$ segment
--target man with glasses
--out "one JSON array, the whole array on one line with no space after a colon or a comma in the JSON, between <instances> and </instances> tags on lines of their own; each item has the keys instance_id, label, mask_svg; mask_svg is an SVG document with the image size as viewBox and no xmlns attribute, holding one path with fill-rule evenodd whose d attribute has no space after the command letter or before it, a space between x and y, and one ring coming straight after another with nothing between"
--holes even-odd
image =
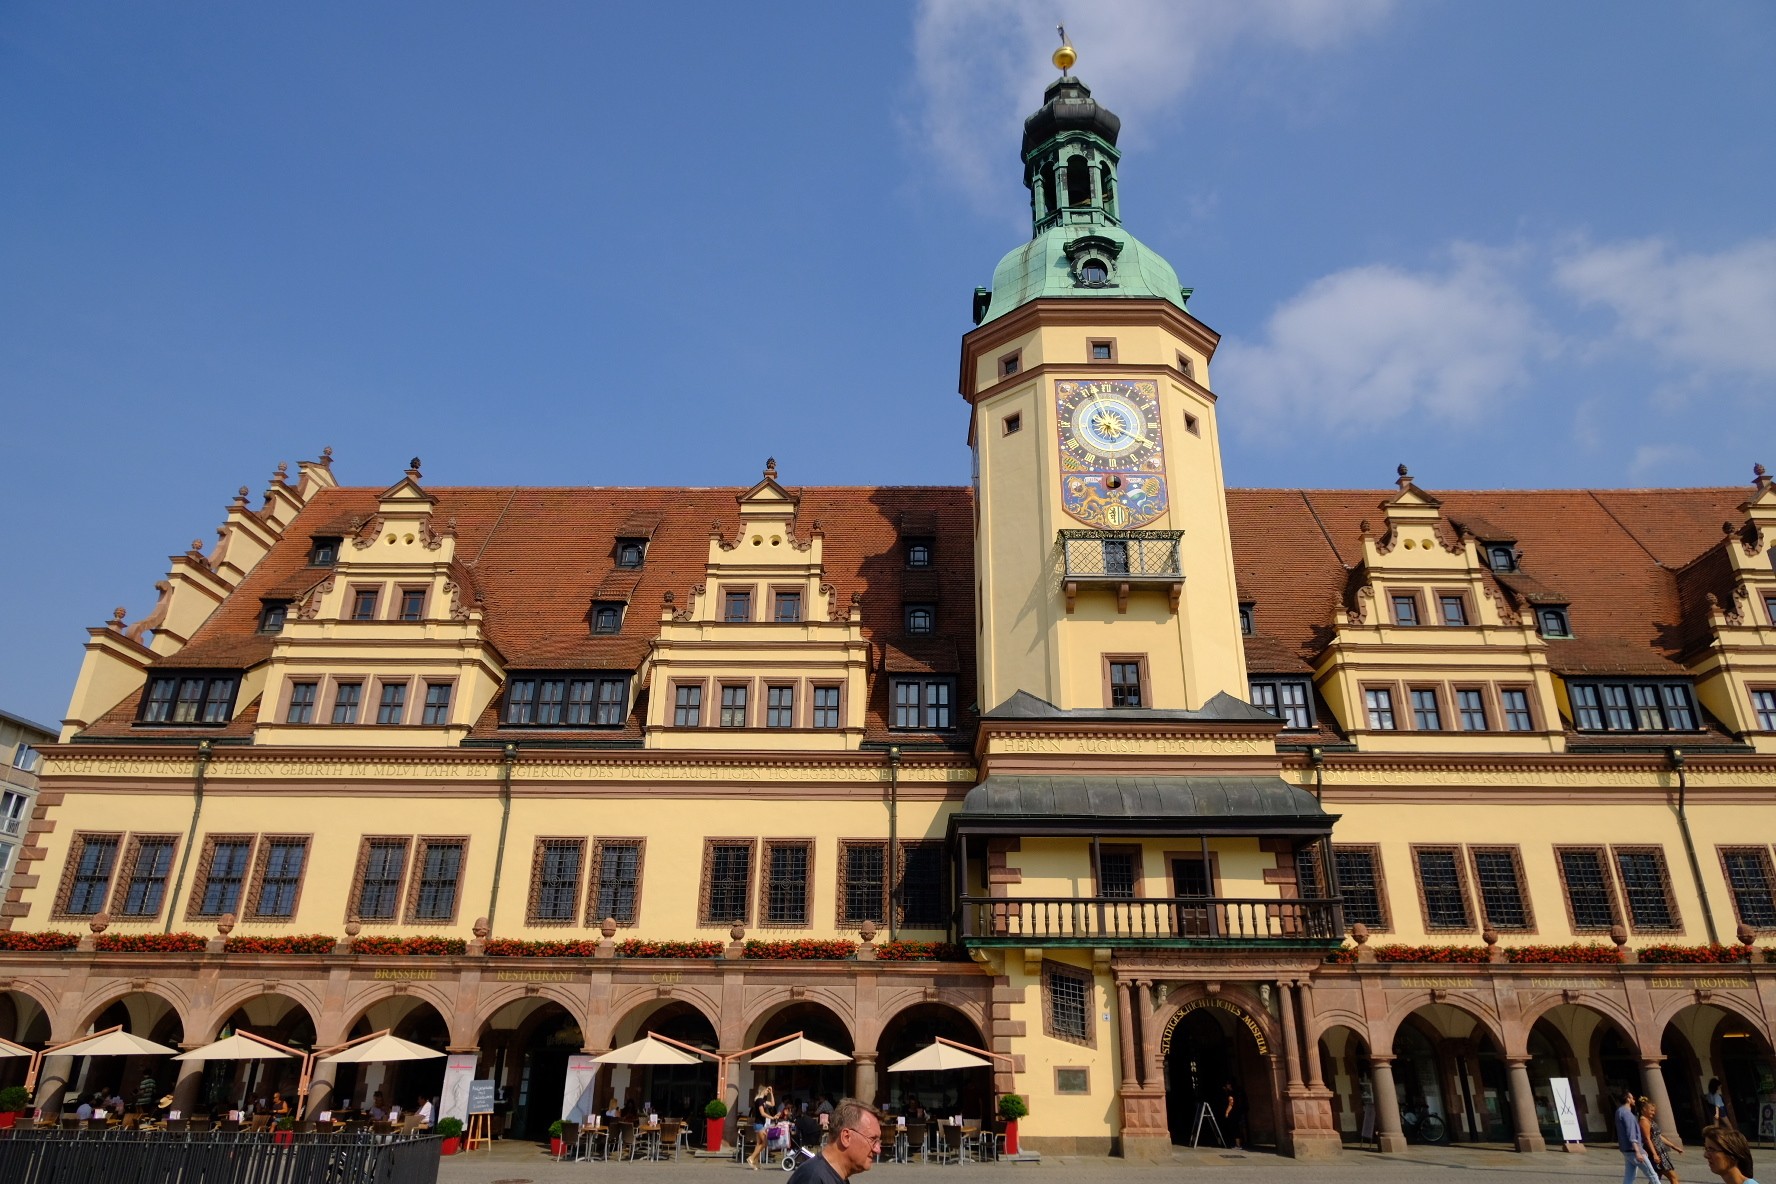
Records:
<instances>
[{"instance_id":1,"label":"man with glasses","mask_svg":"<svg viewBox=\"0 0 1776 1184\"><path fill-rule=\"evenodd\" d=\"M1727 1184L1757 1184L1751 1176L1753 1162L1748 1143L1742 1132L1723 1125L1710 1125L1703 1131L1703 1148L1705 1164Z\"/></svg>"},{"instance_id":2,"label":"man with glasses","mask_svg":"<svg viewBox=\"0 0 1776 1184\"><path fill-rule=\"evenodd\" d=\"M805 1162L791 1174L788 1184L841 1184L855 1174L869 1170L881 1148L881 1126L879 1113L872 1107L856 1099L846 1098L837 1105L830 1123L828 1140L819 1155Z\"/></svg>"}]
</instances>

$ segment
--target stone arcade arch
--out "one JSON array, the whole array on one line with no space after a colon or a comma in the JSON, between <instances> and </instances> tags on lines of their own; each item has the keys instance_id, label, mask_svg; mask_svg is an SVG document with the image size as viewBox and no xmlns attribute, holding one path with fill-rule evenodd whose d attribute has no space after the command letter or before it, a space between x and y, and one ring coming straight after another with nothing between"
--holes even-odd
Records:
<instances>
[{"instance_id":1,"label":"stone arcade arch","mask_svg":"<svg viewBox=\"0 0 1776 1184\"><path fill-rule=\"evenodd\" d=\"M875 1100L903 1113L914 1097L932 1114L985 1118L990 1111L993 1094L993 1072L984 1067L939 1073L880 1073ZM877 1043L879 1064L883 1070L942 1036L978 1048L987 1048L981 1030L965 1012L946 1003L929 1001L910 1004L889 1017L882 1027Z\"/></svg>"},{"instance_id":2,"label":"stone arcade arch","mask_svg":"<svg viewBox=\"0 0 1776 1184\"><path fill-rule=\"evenodd\" d=\"M1323 1080L1332 1093L1332 1124L1344 1143L1373 1141L1376 1124L1372 1078L1373 1069L1368 1042L1364 1034L1349 1024L1335 1022L1321 1029L1317 1046Z\"/></svg>"},{"instance_id":3,"label":"stone arcade arch","mask_svg":"<svg viewBox=\"0 0 1776 1184\"><path fill-rule=\"evenodd\" d=\"M744 1046L749 1047L800 1031L809 1039L846 1054L853 1054L857 1048L850 1028L838 1012L816 1000L788 1000L758 1016L748 1030ZM743 1067L742 1096L749 1096L755 1086L769 1082L779 1100L813 1101L824 1093L835 1102L852 1093L857 1076L856 1063L815 1066L752 1066L750 1059Z\"/></svg>"},{"instance_id":4,"label":"stone arcade arch","mask_svg":"<svg viewBox=\"0 0 1776 1184\"><path fill-rule=\"evenodd\" d=\"M146 1078L157 1097L176 1076L176 1066L169 1054L147 1056L76 1058L56 1055L45 1058L38 1081L36 1104L49 1111L101 1089L116 1092L132 1105ZM132 985L120 990L114 988L89 995L81 1020L68 1031L57 1033L58 1042L116 1025L130 1033L176 1049L184 1043L187 1027L182 999Z\"/></svg>"},{"instance_id":5,"label":"stone arcade arch","mask_svg":"<svg viewBox=\"0 0 1776 1184\"><path fill-rule=\"evenodd\" d=\"M1174 993L1156 1021L1154 1036L1165 1089L1167 1123L1173 1144L1191 1144L1206 1105L1215 1117L1227 1145L1276 1148L1283 1134L1281 1033L1270 1016L1267 996L1271 989L1267 985L1252 989L1232 986L1213 993L1196 987ZM1203 1145L1214 1146L1214 1138L1204 1122ZM1233 1115L1226 1115L1228 1086L1233 1091Z\"/></svg>"},{"instance_id":6,"label":"stone arcade arch","mask_svg":"<svg viewBox=\"0 0 1776 1184\"><path fill-rule=\"evenodd\" d=\"M600 1066L593 1094L601 1108L613 1103L622 1106L651 1104L662 1116L696 1121L706 1104L716 1096L718 1064L706 1057L694 1065L658 1066ZM644 1001L620 1017L612 1029L611 1047L619 1047L653 1032L712 1054L718 1051L717 1023L699 1003L688 998L670 997Z\"/></svg>"},{"instance_id":7,"label":"stone arcade arch","mask_svg":"<svg viewBox=\"0 0 1776 1184\"><path fill-rule=\"evenodd\" d=\"M1606 1005L1577 1001L1557 1003L1524 1016L1527 1067L1538 1132L1549 1145L1560 1145L1561 1136L1549 1082L1553 1076L1565 1076L1569 1081L1580 1126L1589 1141L1613 1141L1613 1114L1623 1088L1631 1088L1641 1094L1644 1085L1637 1039L1621 1015Z\"/></svg>"},{"instance_id":8,"label":"stone arcade arch","mask_svg":"<svg viewBox=\"0 0 1776 1184\"><path fill-rule=\"evenodd\" d=\"M543 994L520 993L493 1009L481 1026L477 1040L480 1057L477 1077L492 1079L510 1107L507 1129L523 1139L546 1138L549 1124L559 1117L569 1057L580 1052L586 1043L580 1019L561 1001Z\"/></svg>"},{"instance_id":9,"label":"stone arcade arch","mask_svg":"<svg viewBox=\"0 0 1776 1184\"><path fill-rule=\"evenodd\" d=\"M302 1066L300 1060L289 1058L259 1061L214 1061L179 1065L181 1084L188 1073L199 1077L197 1088L171 1089L181 1108L189 1112L217 1112L245 1106L260 1098L269 1099L275 1090L295 1107ZM213 1029L196 1033L189 1043L195 1046L242 1030L306 1051L316 1046L316 1020L302 1000L283 993L260 990L255 994L237 993L232 1002L224 1001L213 1012L220 1017Z\"/></svg>"},{"instance_id":10,"label":"stone arcade arch","mask_svg":"<svg viewBox=\"0 0 1776 1184\"><path fill-rule=\"evenodd\" d=\"M442 1056L433 1059L377 1064L318 1065L307 1108L311 1114L326 1109L362 1109L372 1104L376 1093L382 1093L385 1103L411 1110L424 1099L438 1097L447 1060ZM451 1030L442 1010L427 997L405 991L388 994L364 1006L335 1042L322 1035L323 1047L386 1029L394 1035L442 1053L451 1045Z\"/></svg>"},{"instance_id":11,"label":"stone arcade arch","mask_svg":"<svg viewBox=\"0 0 1776 1184\"><path fill-rule=\"evenodd\" d=\"M50 1043L51 1022L49 1013L35 994L16 987L0 992L0 1036L30 1048L41 1048ZM0 1087L23 1084L28 1072L29 1060L23 1057L0 1058Z\"/></svg>"},{"instance_id":12,"label":"stone arcade arch","mask_svg":"<svg viewBox=\"0 0 1776 1184\"><path fill-rule=\"evenodd\" d=\"M1407 1141L1427 1141L1433 1124L1423 1121L1427 1115L1442 1121L1444 1139L1451 1142L1508 1142L1517 1135L1507 1097L1508 1077L1504 1041L1490 1017L1452 998L1421 1004L1396 1020L1388 1047L1392 1056L1391 1075Z\"/></svg>"},{"instance_id":13,"label":"stone arcade arch","mask_svg":"<svg viewBox=\"0 0 1776 1184\"><path fill-rule=\"evenodd\" d=\"M1674 1129L1686 1142L1699 1141L1704 1114L1703 1095L1710 1079L1719 1077L1730 1119L1743 1131L1756 1132L1761 1094L1768 1092L1764 1083L1776 1076L1776 1055L1766 1031L1734 1001L1711 996L1708 1002L1692 1002L1673 1011L1666 1019L1661 1032L1662 1073L1671 1112L1665 1128Z\"/></svg>"}]
</instances>

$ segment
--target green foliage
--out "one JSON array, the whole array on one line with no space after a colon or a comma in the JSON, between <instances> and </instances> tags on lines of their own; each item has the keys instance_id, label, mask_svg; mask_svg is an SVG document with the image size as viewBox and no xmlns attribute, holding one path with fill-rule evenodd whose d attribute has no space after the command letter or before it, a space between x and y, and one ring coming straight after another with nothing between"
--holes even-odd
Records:
<instances>
[{"instance_id":1,"label":"green foliage","mask_svg":"<svg viewBox=\"0 0 1776 1184\"><path fill-rule=\"evenodd\" d=\"M1023 1097L1016 1094L1006 1094L1001 1096L998 1106L998 1110L1000 1117L1008 1121L1014 1121L1028 1115L1029 1111L1027 1103Z\"/></svg>"},{"instance_id":2,"label":"green foliage","mask_svg":"<svg viewBox=\"0 0 1776 1184\"><path fill-rule=\"evenodd\" d=\"M728 1108L722 1100L716 1099L709 1102L704 1109L704 1114L707 1119L724 1119L729 1113Z\"/></svg>"},{"instance_id":3,"label":"green foliage","mask_svg":"<svg viewBox=\"0 0 1776 1184\"><path fill-rule=\"evenodd\" d=\"M13 1085L0 1089L0 1112L21 1113L29 1109L31 1105L31 1095L23 1086Z\"/></svg>"},{"instance_id":4,"label":"green foliage","mask_svg":"<svg viewBox=\"0 0 1776 1184\"><path fill-rule=\"evenodd\" d=\"M552 1122L548 1128L548 1136L552 1139L558 1139L562 1137L565 1129L565 1124L564 1120L558 1119Z\"/></svg>"},{"instance_id":5,"label":"green foliage","mask_svg":"<svg viewBox=\"0 0 1776 1184\"><path fill-rule=\"evenodd\" d=\"M460 1137L463 1130L463 1124L458 1118L448 1117L440 1120L434 1125L433 1130L435 1134L448 1138Z\"/></svg>"}]
</instances>

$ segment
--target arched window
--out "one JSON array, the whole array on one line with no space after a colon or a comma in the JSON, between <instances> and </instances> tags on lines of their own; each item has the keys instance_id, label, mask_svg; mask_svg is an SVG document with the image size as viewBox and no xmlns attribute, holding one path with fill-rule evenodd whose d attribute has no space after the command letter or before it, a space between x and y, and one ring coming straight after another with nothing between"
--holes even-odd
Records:
<instances>
[{"instance_id":1,"label":"arched window","mask_svg":"<svg viewBox=\"0 0 1776 1184\"><path fill-rule=\"evenodd\" d=\"M1114 186L1112 171L1109 165L1100 165L1100 188L1104 210L1112 217L1116 216Z\"/></svg>"},{"instance_id":2,"label":"arched window","mask_svg":"<svg viewBox=\"0 0 1776 1184\"><path fill-rule=\"evenodd\" d=\"M1044 167L1041 173L1040 180L1043 202L1043 212L1045 216L1054 213L1056 209L1056 184L1054 168L1052 164Z\"/></svg>"},{"instance_id":3,"label":"arched window","mask_svg":"<svg viewBox=\"0 0 1776 1184\"><path fill-rule=\"evenodd\" d=\"M1076 155L1068 158L1066 172L1068 205L1075 207L1089 206L1091 202L1091 189L1089 169L1084 156Z\"/></svg>"},{"instance_id":4,"label":"arched window","mask_svg":"<svg viewBox=\"0 0 1776 1184\"><path fill-rule=\"evenodd\" d=\"M1078 273L1080 284L1088 286L1098 286L1106 284L1109 278L1108 268L1105 262L1096 258L1086 258L1079 264Z\"/></svg>"}]
</instances>

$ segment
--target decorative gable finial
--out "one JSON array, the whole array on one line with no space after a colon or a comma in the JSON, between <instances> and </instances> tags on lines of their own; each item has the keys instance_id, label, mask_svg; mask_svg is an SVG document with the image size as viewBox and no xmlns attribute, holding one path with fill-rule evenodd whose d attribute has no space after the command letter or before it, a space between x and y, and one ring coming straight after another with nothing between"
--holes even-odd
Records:
<instances>
[{"instance_id":1,"label":"decorative gable finial","mask_svg":"<svg viewBox=\"0 0 1776 1184\"><path fill-rule=\"evenodd\" d=\"M1412 479L1410 475L1406 464L1402 463L1397 466L1397 479L1396 483L1397 487L1403 491L1409 487L1412 483Z\"/></svg>"},{"instance_id":2,"label":"decorative gable finial","mask_svg":"<svg viewBox=\"0 0 1776 1184\"><path fill-rule=\"evenodd\" d=\"M1359 526L1360 537L1366 539L1373 537L1373 533L1371 524L1369 520L1365 518L1360 521Z\"/></svg>"},{"instance_id":3,"label":"decorative gable finial","mask_svg":"<svg viewBox=\"0 0 1776 1184\"><path fill-rule=\"evenodd\" d=\"M330 467L333 456L333 449L329 446L324 446L320 454L320 463L324 466Z\"/></svg>"},{"instance_id":4,"label":"decorative gable finial","mask_svg":"<svg viewBox=\"0 0 1776 1184\"><path fill-rule=\"evenodd\" d=\"M410 479L416 482L420 481L422 475L420 470L421 460L419 456L415 456L410 459L409 465L406 471L406 476Z\"/></svg>"},{"instance_id":5,"label":"decorative gable finial","mask_svg":"<svg viewBox=\"0 0 1776 1184\"><path fill-rule=\"evenodd\" d=\"M113 611L112 617L108 624L109 629L122 632L126 616L126 608L123 606L116 606Z\"/></svg>"},{"instance_id":6,"label":"decorative gable finial","mask_svg":"<svg viewBox=\"0 0 1776 1184\"><path fill-rule=\"evenodd\" d=\"M1763 463L1754 463L1754 486L1760 490L1769 489L1773 483Z\"/></svg>"},{"instance_id":7,"label":"decorative gable finial","mask_svg":"<svg viewBox=\"0 0 1776 1184\"><path fill-rule=\"evenodd\" d=\"M776 480L777 476L777 464L774 457L768 457L765 466L763 474L764 478L768 480Z\"/></svg>"}]
</instances>

